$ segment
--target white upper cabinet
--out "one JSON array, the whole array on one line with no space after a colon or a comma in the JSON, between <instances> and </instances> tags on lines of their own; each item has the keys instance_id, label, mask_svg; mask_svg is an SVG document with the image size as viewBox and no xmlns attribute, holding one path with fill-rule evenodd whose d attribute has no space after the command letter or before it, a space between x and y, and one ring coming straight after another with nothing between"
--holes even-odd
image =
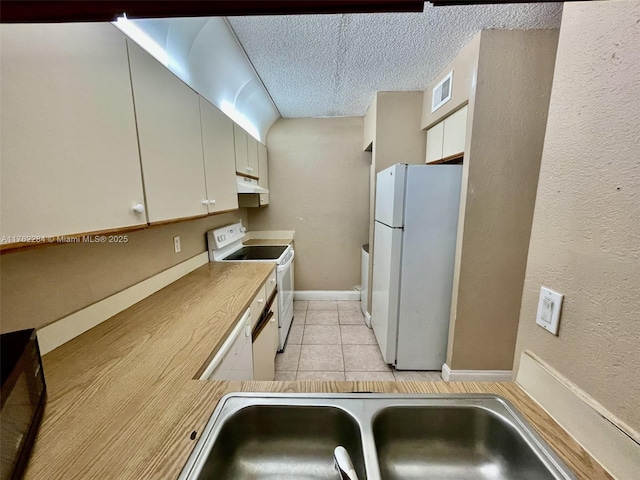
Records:
<instances>
[{"instance_id":1,"label":"white upper cabinet","mask_svg":"<svg viewBox=\"0 0 640 480\"><path fill-rule=\"evenodd\" d=\"M464 153L466 137L467 113L469 107L465 106L432 127L427 132L426 159L426 163L434 162Z\"/></svg>"},{"instance_id":2,"label":"white upper cabinet","mask_svg":"<svg viewBox=\"0 0 640 480\"><path fill-rule=\"evenodd\" d=\"M233 121L206 100L200 96L200 107L202 127L202 134L208 207L210 213L238 209L234 140Z\"/></svg>"},{"instance_id":3,"label":"white upper cabinet","mask_svg":"<svg viewBox=\"0 0 640 480\"><path fill-rule=\"evenodd\" d=\"M267 149L268 148L261 143L258 143L257 147L258 147L259 176L258 185L264 188L269 189L268 162ZM265 194L259 194L259 202L260 206L267 205L269 204L269 194L267 193Z\"/></svg>"},{"instance_id":4,"label":"white upper cabinet","mask_svg":"<svg viewBox=\"0 0 640 480\"><path fill-rule=\"evenodd\" d=\"M467 115L468 107L464 105L464 107L452 114L444 120L443 147L442 158L445 158L462 153L464 152L465 146L466 135Z\"/></svg>"},{"instance_id":5,"label":"white upper cabinet","mask_svg":"<svg viewBox=\"0 0 640 480\"><path fill-rule=\"evenodd\" d=\"M259 186L269 190L268 162L267 147L260 142L256 142L256 148L257 150L259 178L257 182ZM269 205L269 193L263 194L239 194L239 204L241 208L250 207L259 207Z\"/></svg>"},{"instance_id":6,"label":"white upper cabinet","mask_svg":"<svg viewBox=\"0 0 640 480\"><path fill-rule=\"evenodd\" d=\"M133 206L144 203L125 37L111 25L94 23L72 23L70 24L4 25L0 28L1 58L0 116L1 126L1 205L0 228L4 244L21 242L14 236L55 235L92 232L146 224L146 216L133 212Z\"/></svg>"},{"instance_id":7,"label":"white upper cabinet","mask_svg":"<svg viewBox=\"0 0 640 480\"><path fill-rule=\"evenodd\" d=\"M234 123L235 158L236 162L236 170L238 174L259 178L258 144L257 140L246 132L242 127Z\"/></svg>"},{"instance_id":8,"label":"white upper cabinet","mask_svg":"<svg viewBox=\"0 0 640 480\"><path fill-rule=\"evenodd\" d=\"M233 123L233 128L235 147L235 153L236 171L241 174L252 175L252 173L249 169L248 159L247 138L249 134L237 124Z\"/></svg>"},{"instance_id":9,"label":"white upper cabinet","mask_svg":"<svg viewBox=\"0 0 640 480\"><path fill-rule=\"evenodd\" d=\"M251 176L260 177L261 173L259 170L258 147L258 143L256 139L251 135L247 134L247 152L248 150L247 159L248 171Z\"/></svg>"},{"instance_id":10,"label":"white upper cabinet","mask_svg":"<svg viewBox=\"0 0 640 480\"><path fill-rule=\"evenodd\" d=\"M444 122L439 122L428 130L427 131L426 160L427 163L439 160L443 158L443 148Z\"/></svg>"},{"instance_id":11,"label":"white upper cabinet","mask_svg":"<svg viewBox=\"0 0 640 480\"><path fill-rule=\"evenodd\" d=\"M128 40L131 73L143 175L147 202L148 218L150 223L204 215L208 213L207 197L203 167L203 151L199 99L196 93L151 56L133 42Z\"/></svg>"}]
</instances>

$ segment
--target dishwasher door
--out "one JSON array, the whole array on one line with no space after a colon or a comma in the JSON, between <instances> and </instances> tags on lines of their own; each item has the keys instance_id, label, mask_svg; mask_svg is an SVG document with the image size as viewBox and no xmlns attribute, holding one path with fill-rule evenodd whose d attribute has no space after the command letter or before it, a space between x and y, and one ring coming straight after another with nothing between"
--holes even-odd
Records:
<instances>
[{"instance_id":1,"label":"dishwasher door","mask_svg":"<svg viewBox=\"0 0 640 480\"><path fill-rule=\"evenodd\" d=\"M253 380L253 360L251 330L251 321L250 310L248 309L200 377L200 379L217 380Z\"/></svg>"}]
</instances>

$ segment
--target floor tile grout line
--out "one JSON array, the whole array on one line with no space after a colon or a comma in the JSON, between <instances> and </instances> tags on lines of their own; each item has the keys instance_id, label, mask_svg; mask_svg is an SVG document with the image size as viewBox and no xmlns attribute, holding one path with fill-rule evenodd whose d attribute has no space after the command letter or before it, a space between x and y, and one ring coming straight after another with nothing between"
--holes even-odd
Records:
<instances>
[{"instance_id":1,"label":"floor tile grout line","mask_svg":"<svg viewBox=\"0 0 640 480\"><path fill-rule=\"evenodd\" d=\"M308 311L308 302L307 304L307 308L305 309L305 313L303 325L303 329L300 347L300 351L297 365L296 370L296 381L298 381L298 374L300 370L299 367L302 351L302 346L304 343L304 338L306 327L306 319Z\"/></svg>"},{"instance_id":2,"label":"floor tile grout line","mask_svg":"<svg viewBox=\"0 0 640 480\"><path fill-rule=\"evenodd\" d=\"M302 346L300 345L298 356L298 359L296 365L296 380L297 378L297 373L299 370L299 365L301 357L302 350ZM303 336L304 334L304 329L303 331ZM306 321L306 318L305 319Z\"/></svg>"},{"instance_id":3,"label":"floor tile grout line","mask_svg":"<svg viewBox=\"0 0 640 480\"><path fill-rule=\"evenodd\" d=\"M342 336L342 330L340 322L340 310L338 307L338 326L340 334L340 341L341 351L343 363L343 376L346 382L346 362L344 354L344 344Z\"/></svg>"},{"instance_id":4,"label":"floor tile grout line","mask_svg":"<svg viewBox=\"0 0 640 480\"><path fill-rule=\"evenodd\" d=\"M344 351L344 345L345 345L342 338L342 325L340 322L340 309L338 308L339 321L341 338L342 346L343 363L345 379L346 382L346 375L347 371L346 364L346 359Z\"/></svg>"}]
</instances>

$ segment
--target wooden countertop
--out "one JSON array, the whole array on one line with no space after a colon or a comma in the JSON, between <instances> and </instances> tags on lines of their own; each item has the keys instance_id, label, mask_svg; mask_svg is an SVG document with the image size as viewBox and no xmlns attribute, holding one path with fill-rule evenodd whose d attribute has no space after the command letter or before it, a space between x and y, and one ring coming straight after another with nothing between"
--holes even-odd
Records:
<instances>
[{"instance_id":1,"label":"wooden countertop","mask_svg":"<svg viewBox=\"0 0 640 480\"><path fill-rule=\"evenodd\" d=\"M251 239L243 242L244 245L289 245L293 243L293 239Z\"/></svg>"},{"instance_id":2,"label":"wooden countertop","mask_svg":"<svg viewBox=\"0 0 640 480\"><path fill-rule=\"evenodd\" d=\"M175 479L182 469L218 401L224 394L236 391L279 392L341 392L364 391L396 393L494 393L509 399L552 446L580 478L590 480L611 478L584 450L514 383L374 382L235 382L200 381L194 378L231 330L273 268L272 264L250 263L209 263L48 354L43 359L49 396L43 420L26 473L25 479ZM196 440L189 438L195 430Z\"/></svg>"}]
</instances>

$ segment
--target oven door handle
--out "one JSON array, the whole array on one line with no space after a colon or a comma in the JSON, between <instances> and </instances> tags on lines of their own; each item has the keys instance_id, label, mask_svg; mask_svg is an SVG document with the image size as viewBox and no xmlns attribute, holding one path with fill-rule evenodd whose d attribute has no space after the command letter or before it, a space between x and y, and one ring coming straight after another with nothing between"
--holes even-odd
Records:
<instances>
[{"instance_id":1,"label":"oven door handle","mask_svg":"<svg viewBox=\"0 0 640 480\"><path fill-rule=\"evenodd\" d=\"M280 273L286 270L292 263L295 257L295 252L296 251L292 250L292 254L290 259L283 265L281 265L277 266L277 272Z\"/></svg>"}]
</instances>

